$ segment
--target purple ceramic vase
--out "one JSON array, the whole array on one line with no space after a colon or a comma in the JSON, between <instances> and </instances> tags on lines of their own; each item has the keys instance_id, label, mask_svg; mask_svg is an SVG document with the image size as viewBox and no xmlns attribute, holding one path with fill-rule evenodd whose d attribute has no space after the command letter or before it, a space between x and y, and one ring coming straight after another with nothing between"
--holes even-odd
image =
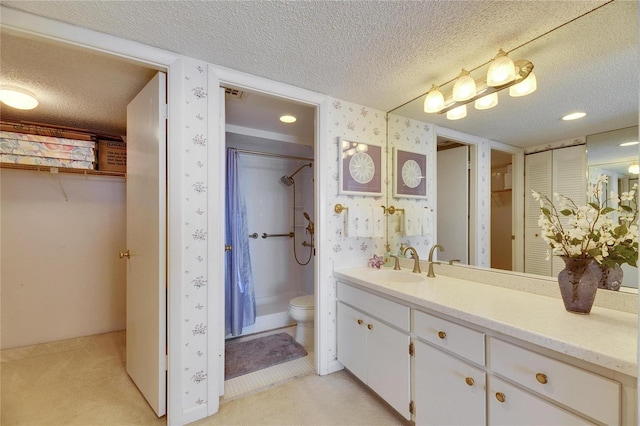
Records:
<instances>
[{"instance_id":1,"label":"purple ceramic vase","mask_svg":"<svg viewBox=\"0 0 640 426\"><path fill-rule=\"evenodd\" d=\"M590 313L598 286L598 280L594 275L590 266L594 260L591 258L580 258L576 259L564 256L560 256L565 263L565 268L559 273L558 278L559 287L566 310L573 313L586 314Z\"/></svg>"},{"instance_id":2,"label":"purple ceramic vase","mask_svg":"<svg viewBox=\"0 0 640 426\"><path fill-rule=\"evenodd\" d=\"M616 264L612 267L603 266L594 261L590 266L592 272L598 281L598 288L615 291L619 290L622 284L623 278L623 271L620 265Z\"/></svg>"}]
</instances>

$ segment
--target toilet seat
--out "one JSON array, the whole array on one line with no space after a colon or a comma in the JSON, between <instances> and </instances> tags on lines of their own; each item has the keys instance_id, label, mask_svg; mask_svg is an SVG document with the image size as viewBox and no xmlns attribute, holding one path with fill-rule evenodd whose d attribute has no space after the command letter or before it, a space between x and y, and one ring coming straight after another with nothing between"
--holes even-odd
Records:
<instances>
[{"instance_id":1,"label":"toilet seat","mask_svg":"<svg viewBox=\"0 0 640 426\"><path fill-rule=\"evenodd\" d=\"M289 302L290 307L298 309L302 309L307 310L314 309L315 305L314 295L305 295L303 296L295 297Z\"/></svg>"}]
</instances>

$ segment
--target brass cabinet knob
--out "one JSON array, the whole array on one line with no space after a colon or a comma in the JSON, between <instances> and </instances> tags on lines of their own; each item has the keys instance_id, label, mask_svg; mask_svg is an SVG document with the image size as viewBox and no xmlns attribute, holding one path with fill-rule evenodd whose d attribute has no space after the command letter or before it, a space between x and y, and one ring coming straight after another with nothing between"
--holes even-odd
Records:
<instances>
[{"instance_id":1,"label":"brass cabinet knob","mask_svg":"<svg viewBox=\"0 0 640 426\"><path fill-rule=\"evenodd\" d=\"M548 379L546 375L542 373L537 373L536 375L536 379L539 383L544 384L548 383Z\"/></svg>"},{"instance_id":2,"label":"brass cabinet knob","mask_svg":"<svg viewBox=\"0 0 640 426\"><path fill-rule=\"evenodd\" d=\"M441 339L445 339L446 335L447 334L443 331L440 331L437 333L439 338Z\"/></svg>"},{"instance_id":3,"label":"brass cabinet knob","mask_svg":"<svg viewBox=\"0 0 640 426\"><path fill-rule=\"evenodd\" d=\"M360 325L364 322L363 321L362 319L358 319L357 321L358 325Z\"/></svg>"},{"instance_id":4,"label":"brass cabinet knob","mask_svg":"<svg viewBox=\"0 0 640 426\"><path fill-rule=\"evenodd\" d=\"M126 250L126 252L119 252L119 258L121 259L125 257L129 259L131 255L130 250Z\"/></svg>"},{"instance_id":5,"label":"brass cabinet knob","mask_svg":"<svg viewBox=\"0 0 640 426\"><path fill-rule=\"evenodd\" d=\"M373 329L373 325L372 324L368 324L367 327L369 330Z\"/></svg>"},{"instance_id":6,"label":"brass cabinet knob","mask_svg":"<svg viewBox=\"0 0 640 426\"><path fill-rule=\"evenodd\" d=\"M474 379L470 377L466 377L465 380L466 384L470 386L473 386L474 384Z\"/></svg>"},{"instance_id":7,"label":"brass cabinet knob","mask_svg":"<svg viewBox=\"0 0 640 426\"><path fill-rule=\"evenodd\" d=\"M232 251L232 245L225 245L224 247L225 251Z\"/></svg>"},{"instance_id":8,"label":"brass cabinet knob","mask_svg":"<svg viewBox=\"0 0 640 426\"><path fill-rule=\"evenodd\" d=\"M504 394L500 392L497 392L495 395L497 400L502 403L505 402L506 398Z\"/></svg>"}]
</instances>

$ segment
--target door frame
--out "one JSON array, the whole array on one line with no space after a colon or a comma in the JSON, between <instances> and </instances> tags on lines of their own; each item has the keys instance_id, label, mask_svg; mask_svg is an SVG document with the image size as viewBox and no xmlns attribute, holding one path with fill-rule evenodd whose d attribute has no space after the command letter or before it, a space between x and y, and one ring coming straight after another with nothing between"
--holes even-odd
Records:
<instances>
[{"instance_id":1,"label":"door frame","mask_svg":"<svg viewBox=\"0 0 640 426\"><path fill-rule=\"evenodd\" d=\"M226 178L225 173L225 141L224 99L217 95L221 85L227 85L286 99L316 107L316 123L314 135L314 211L312 216L316 218L316 255L314 261L314 290L316 297L315 320L315 372L322 375L335 371L334 360L322 348L329 347L331 338L329 321L330 303L327 290L331 284L332 266L327 260L330 255L327 237L322 231L322 225L331 214L327 201L326 190L329 186L330 176L321 172L325 165L332 161L327 149L323 149L323 142L328 143L328 115L329 101L327 96L285 84L210 64L208 81L209 107L214 113L210 115L209 134L218 138L213 142L219 149L211 152L210 164L218 164L217 177L218 183L217 192L224 195ZM210 330L215 326L219 335L216 342L212 338L209 344L209 354L220 353L219 359L224 359L224 243L224 197L219 195L217 208L212 207L216 213L212 216L211 231L217 227L216 234L212 236L216 264L220 266L216 277L219 284L219 291L215 299L211 293L210 306L219 306L218 315L210 318ZM217 389L210 388L209 399L213 398L215 392L219 395L224 394L224 364L219 362L218 369L219 373Z\"/></svg>"}]
</instances>

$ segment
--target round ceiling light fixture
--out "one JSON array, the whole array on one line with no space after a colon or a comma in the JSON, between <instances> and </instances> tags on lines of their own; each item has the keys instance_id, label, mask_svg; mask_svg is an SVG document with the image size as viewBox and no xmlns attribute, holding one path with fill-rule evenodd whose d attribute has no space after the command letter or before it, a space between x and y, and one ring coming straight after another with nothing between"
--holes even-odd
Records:
<instances>
[{"instance_id":1,"label":"round ceiling light fixture","mask_svg":"<svg viewBox=\"0 0 640 426\"><path fill-rule=\"evenodd\" d=\"M569 121L578 119L582 118L586 116L586 113L582 112L576 112L564 116L562 119L564 121Z\"/></svg>"},{"instance_id":2,"label":"round ceiling light fixture","mask_svg":"<svg viewBox=\"0 0 640 426\"><path fill-rule=\"evenodd\" d=\"M297 118L295 116L287 114L283 115L279 118L281 122L289 124L292 123L296 122Z\"/></svg>"},{"instance_id":3,"label":"round ceiling light fixture","mask_svg":"<svg viewBox=\"0 0 640 426\"><path fill-rule=\"evenodd\" d=\"M17 109L26 110L34 109L39 104L34 94L24 89L12 86L2 86L0 89L0 102Z\"/></svg>"}]
</instances>

